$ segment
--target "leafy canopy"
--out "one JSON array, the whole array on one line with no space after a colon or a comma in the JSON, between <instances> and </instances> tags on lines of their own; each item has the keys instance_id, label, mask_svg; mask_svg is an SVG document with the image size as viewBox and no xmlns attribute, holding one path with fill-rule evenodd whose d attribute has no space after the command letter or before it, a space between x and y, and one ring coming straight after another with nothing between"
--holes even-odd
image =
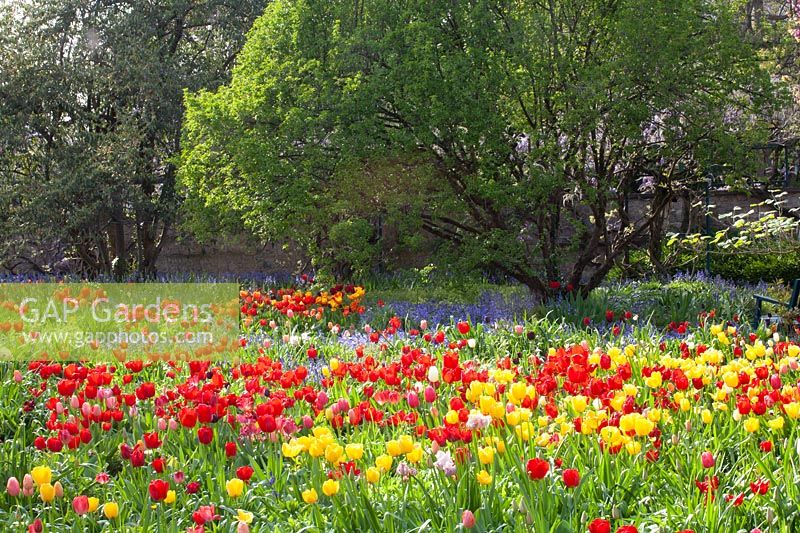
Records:
<instances>
[{"instance_id":1,"label":"leafy canopy","mask_svg":"<svg viewBox=\"0 0 800 533\"><path fill-rule=\"evenodd\" d=\"M293 239L320 257L337 255L331 229L345 221L396 215L411 229L422 229L450 244L462 260L498 269L544 294L554 279L587 291L598 284L624 252L654 229L673 195L702 178L711 163L726 162L739 169L747 143L763 134L750 119L770 95L770 82L751 47L740 38L730 3L712 0L476 0L456 2L442 0L278 1L270 4L249 35L229 83L217 90L188 93L181 176L193 202L224 221L239 220L263 238ZM646 213L627 213L625 197L645 183L658 193Z\"/></svg>"}]
</instances>

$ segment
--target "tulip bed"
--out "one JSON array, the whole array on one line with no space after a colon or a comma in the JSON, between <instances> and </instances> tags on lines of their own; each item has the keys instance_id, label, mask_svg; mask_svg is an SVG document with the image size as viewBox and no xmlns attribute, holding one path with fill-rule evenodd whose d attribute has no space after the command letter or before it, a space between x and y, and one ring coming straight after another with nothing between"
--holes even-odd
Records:
<instances>
[{"instance_id":1,"label":"tulip bed","mask_svg":"<svg viewBox=\"0 0 800 533\"><path fill-rule=\"evenodd\" d=\"M401 531L670 532L799 531L800 525L798 460L800 403L800 346L770 331L750 331L723 317L706 315L696 324L673 324L660 333L620 311L606 317L611 328L566 328L564 322L532 317L520 322L430 324L394 316L387 307L369 325L362 320L364 291L359 287L338 287L326 294L242 291L242 349L233 360L222 362L172 362L130 361L85 365L78 362L1 363L0 370L0 474L7 483L0 497L0 528L4 531Z\"/></svg>"}]
</instances>

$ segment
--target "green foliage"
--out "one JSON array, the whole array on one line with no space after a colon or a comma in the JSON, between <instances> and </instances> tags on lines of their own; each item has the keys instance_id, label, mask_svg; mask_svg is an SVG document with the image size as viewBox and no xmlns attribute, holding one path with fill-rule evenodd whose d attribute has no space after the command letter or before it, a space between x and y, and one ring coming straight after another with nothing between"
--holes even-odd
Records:
<instances>
[{"instance_id":1,"label":"green foliage","mask_svg":"<svg viewBox=\"0 0 800 533\"><path fill-rule=\"evenodd\" d=\"M124 275L132 266L145 274L152 274L167 231L174 225L180 199L175 187L174 157L179 149L182 115L182 91L216 86L226 78L228 67L247 29L264 4L261 0L226 3L215 0L170 0L166 2L90 2L72 0L5 3L0 9L0 213L0 253L9 269L22 258L41 270L49 270L62 258L74 259L83 273Z\"/></svg>"},{"instance_id":2,"label":"green foliage","mask_svg":"<svg viewBox=\"0 0 800 533\"><path fill-rule=\"evenodd\" d=\"M339 279L352 279L353 275L362 275L370 269L376 252L376 246L372 242L374 234L374 227L366 220L360 219L342 221L331 226L328 236L329 242L334 256L323 264L332 265L335 272L340 273Z\"/></svg>"},{"instance_id":3,"label":"green foliage","mask_svg":"<svg viewBox=\"0 0 800 533\"><path fill-rule=\"evenodd\" d=\"M678 269L697 271L705 268L705 254L709 253L711 272L726 279L748 282L790 280L800 277L800 242L798 238L800 230L800 219L785 212L782 199L754 204L748 212L738 209L719 216L720 221L727 222L726 226L710 235L693 234L689 235L672 235L665 245L673 251ZM767 211L757 216L755 210L767 207Z\"/></svg>"},{"instance_id":4,"label":"green foliage","mask_svg":"<svg viewBox=\"0 0 800 533\"><path fill-rule=\"evenodd\" d=\"M216 90L187 93L181 179L194 202L224 217L239 217L246 227L264 239L289 239L325 258L336 256L327 229L350 216L411 221L405 231L421 229L449 243L467 261L514 277L541 294L548 291L548 280L562 279L586 290L596 287L632 243L649 232L654 218L662 214L671 195L694 182L708 162L741 161L742 147L765 131L751 127L750 110L763 107L772 88L751 47L740 39L730 3L701 0L561 0L544 4L537 2L364 1L273 1L251 31L228 84ZM645 214L634 221L622 215L626 192L637 188L641 176L653 176L659 194Z\"/></svg>"}]
</instances>

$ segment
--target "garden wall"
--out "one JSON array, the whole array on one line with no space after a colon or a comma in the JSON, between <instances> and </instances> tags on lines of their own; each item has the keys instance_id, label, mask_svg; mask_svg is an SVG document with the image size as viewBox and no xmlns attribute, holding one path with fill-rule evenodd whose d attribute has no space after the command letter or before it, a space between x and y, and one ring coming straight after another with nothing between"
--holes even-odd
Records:
<instances>
[{"instance_id":1,"label":"garden wall","mask_svg":"<svg viewBox=\"0 0 800 533\"><path fill-rule=\"evenodd\" d=\"M239 274L253 272L295 272L301 270L307 260L302 254L285 249L279 244L261 245L246 238L222 239L217 243L201 245L190 238L179 238L173 235L165 246L158 263L158 270L165 273L202 272L213 274L230 273ZM678 198L673 202L665 227L670 231L701 232L705 221L704 216L705 210L703 198L692 200ZM744 212L751 210L751 205L763 200L735 192L717 191L712 194L712 226L719 227L721 223L716 217L721 214L730 212L737 206ZM393 252L394 247L389 243L386 261L396 267L418 267L428 264L436 242L431 240L429 250L411 254ZM629 206L632 217L640 217L649 204L648 197L631 197ZM800 209L800 189L790 189L784 198L787 207ZM753 207L755 218L769 207ZM386 237L391 241L397 241L397 236L390 233ZM571 237L565 233L564 238Z\"/></svg>"}]
</instances>

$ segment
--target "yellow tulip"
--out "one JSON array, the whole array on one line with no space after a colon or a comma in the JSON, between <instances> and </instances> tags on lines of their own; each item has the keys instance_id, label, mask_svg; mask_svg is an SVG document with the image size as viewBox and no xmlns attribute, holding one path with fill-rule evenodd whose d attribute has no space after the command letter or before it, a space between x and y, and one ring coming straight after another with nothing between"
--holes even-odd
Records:
<instances>
[{"instance_id":1,"label":"yellow tulip","mask_svg":"<svg viewBox=\"0 0 800 533\"><path fill-rule=\"evenodd\" d=\"M517 404L521 402L524 398L527 393L527 385L522 382L516 382L511 385L509 392L509 396L513 403Z\"/></svg>"},{"instance_id":2,"label":"yellow tulip","mask_svg":"<svg viewBox=\"0 0 800 533\"><path fill-rule=\"evenodd\" d=\"M710 410L706 409L704 409L701 414L701 418L704 424L709 424L713 421L713 416Z\"/></svg>"},{"instance_id":3,"label":"yellow tulip","mask_svg":"<svg viewBox=\"0 0 800 533\"><path fill-rule=\"evenodd\" d=\"M787 415L788 416L793 419L796 419L800 417L800 402L792 402L784 404L783 406Z\"/></svg>"},{"instance_id":4,"label":"yellow tulip","mask_svg":"<svg viewBox=\"0 0 800 533\"><path fill-rule=\"evenodd\" d=\"M234 478L227 481L225 485L227 493L230 497L235 498L241 496L244 490L244 482L238 478Z\"/></svg>"},{"instance_id":5,"label":"yellow tulip","mask_svg":"<svg viewBox=\"0 0 800 533\"><path fill-rule=\"evenodd\" d=\"M329 479L324 482L322 486L322 490L325 495L329 497L333 496L339 492L339 482L332 479Z\"/></svg>"},{"instance_id":6,"label":"yellow tulip","mask_svg":"<svg viewBox=\"0 0 800 533\"><path fill-rule=\"evenodd\" d=\"M88 504L89 504L88 508L89 512L94 512L98 509L99 505L99 498L95 497L89 497L88 500Z\"/></svg>"},{"instance_id":7,"label":"yellow tulip","mask_svg":"<svg viewBox=\"0 0 800 533\"><path fill-rule=\"evenodd\" d=\"M572 397L571 402L572 407L578 414L583 413L586 409L588 404L587 401L587 397L582 395Z\"/></svg>"},{"instance_id":8,"label":"yellow tulip","mask_svg":"<svg viewBox=\"0 0 800 533\"><path fill-rule=\"evenodd\" d=\"M749 433L753 433L757 431L760 427L760 423L758 419L753 417L750 417L744 420L744 426L745 430Z\"/></svg>"},{"instance_id":9,"label":"yellow tulip","mask_svg":"<svg viewBox=\"0 0 800 533\"><path fill-rule=\"evenodd\" d=\"M768 421L767 424L769 428L775 431L782 430L784 426L784 418L780 416Z\"/></svg>"},{"instance_id":10,"label":"yellow tulip","mask_svg":"<svg viewBox=\"0 0 800 533\"><path fill-rule=\"evenodd\" d=\"M723 376L723 380L728 387L735 388L739 385L739 380L738 375L734 372L726 372Z\"/></svg>"},{"instance_id":11,"label":"yellow tulip","mask_svg":"<svg viewBox=\"0 0 800 533\"><path fill-rule=\"evenodd\" d=\"M384 472L388 472L391 468L393 461L392 457L384 454L377 457L376 460L376 465L380 470Z\"/></svg>"},{"instance_id":12,"label":"yellow tulip","mask_svg":"<svg viewBox=\"0 0 800 533\"><path fill-rule=\"evenodd\" d=\"M31 472L31 476L37 485L47 484L51 483L52 477L52 472L50 468L46 466L38 466L33 468Z\"/></svg>"},{"instance_id":13,"label":"yellow tulip","mask_svg":"<svg viewBox=\"0 0 800 533\"><path fill-rule=\"evenodd\" d=\"M249 524L252 522L254 516L253 513L241 509L237 509L237 520L242 523Z\"/></svg>"},{"instance_id":14,"label":"yellow tulip","mask_svg":"<svg viewBox=\"0 0 800 533\"><path fill-rule=\"evenodd\" d=\"M293 444L284 442L281 447L281 450L284 457L289 458L294 458L298 455L303 451L303 447L298 444Z\"/></svg>"},{"instance_id":15,"label":"yellow tulip","mask_svg":"<svg viewBox=\"0 0 800 533\"><path fill-rule=\"evenodd\" d=\"M55 497L55 488L48 481L39 485L39 490L41 499L46 503L52 502Z\"/></svg>"},{"instance_id":16,"label":"yellow tulip","mask_svg":"<svg viewBox=\"0 0 800 533\"><path fill-rule=\"evenodd\" d=\"M478 456L480 463L485 465L493 462L494 456L494 448L490 447L482 447L484 448L479 448L478 452Z\"/></svg>"},{"instance_id":17,"label":"yellow tulip","mask_svg":"<svg viewBox=\"0 0 800 533\"><path fill-rule=\"evenodd\" d=\"M347 444L345 448L347 456L352 460L360 460L362 457L364 452L363 445L358 443L351 443Z\"/></svg>"},{"instance_id":18,"label":"yellow tulip","mask_svg":"<svg viewBox=\"0 0 800 533\"><path fill-rule=\"evenodd\" d=\"M116 518L119 514L119 505L115 502L108 502L103 505L103 512L107 519L112 519Z\"/></svg>"},{"instance_id":19,"label":"yellow tulip","mask_svg":"<svg viewBox=\"0 0 800 533\"><path fill-rule=\"evenodd\" d=\"M366 478L369 483L373 484L378 482L380 478L380 470L375 467L369 467L366 471Z\"/></svg>"},{"instance_id":20,"label":"yellow tulip","mask_svg":"<svg viewBox=\"0 0 800 533\"><path fill-rule=\"evenodd\" d=\"M305 503L310 504L315 504L318 500L318 496L317 491L313 488L312 488L302 491L301 495Z\"/></svg>"},{"instance_id":21,"label":"yellow tulip","mask_svg":"<svg viewBox=\"0 0 800 533\"><path fill-rule=\"evenodd\" d=\"M662 383L662 376L661 372L655 371L657 372L652 372L651 376L645 379L645 383L648 387L652 388L656 388L661 387Z\"/></svg>"},{"instance_id":22,"label":"yellow tulip","mask_svg":"<svg viewBox=\"0 0 800 533\"><path fill-rule=\"evenodd\" d=\"M325 453L326 449L326 445L320 438L315 438L309 446L309 454L313 457L320 457Z\"/></svg>"},{"instance_id":23,"label":"yellow tulip","mask_svg":"<svg viewBox=\"0 0 800 533\"><path fill-rule=\"evenodd\" d=\"M686 398L682 398L679 402L679 404L681 411L686 412L690 410L691 409L691 405L690 401Z\"/></svg>"},{"instance_id":24,"label":"yellow tulip","mask_svg":"<svg viewBox=\"0 0 800 533\"><path fill-rule=\"evenodd\" d=\"M344 451L341 445L334 443L327 445L325 452L325 456L326 460L332 464L336 465L339 461Z\"/></svg>"},{"instance_id":25,"label":"yellow tulip","mask_svg":"<svg viewBox=\"0 0 800 533\"><path fill-rule=\"evenodd\" d=\"M401 452L406 454L412 451L414 447L414 442L412 437L408 435L402 435L399 439L399 443L401 450Z\"/></svg>"},{"instance_id":26,"label":"yellow tulip","mask_svg":"<svg viewBox=\"0 0 800 533\"><path fill-rule=\"evenodd\" d=\"M477 475L477 481L482 485L487 485L491 484L492 480L492 476L485 470L481 470Z\"/></svg>"},{"instance_id":27,"label":"yellow tulip","mask_svg":"<svg viewBox=\"0 0 800 533\"><path fill-rule=\"evenodd\" d=\"M642 437L648 435L654 430L655 424L651 421L644 417L638 417L635 422L635 431L637 435Z\"/></svg>"},{"instance_id":28,"label":"yellow tulip","mask_svg":"<svg viewBox=\"0 0 800 533\"><path fill-rule=\"evenodd\" d=\"M171 504L175 502L176 498L176 492L173 490L168 490L167 494L164 500L165 505L166 504Z\"/></svg>"},{"instance_id":29,"label":"yellow tulip","mask_svg":"<svg viewBox=\"0 0 800 533\"><path fill-rule=\"evenodd\" d=\"M399 456L402 452L401 444L396 440L391 440L387 442L387 453L393 457Z\"/></svg>"},{"instance_id":30,"label":"yellow tulip","mask_svg":"<svg viewBox=\"0 0 800 533\"><path fill-rule=\"evenodd\" d=\"M641 452L641 443L637 441L632 440L625 445L625 447L627 452L631 455L635 455Z\"/></svg>"},{"instance_id":31,"label":"yellow tulip","mask_svg":"<svg viewBox=\"0 0 800 533\"><path fill-rule=\"evenodd\" d=\"M413 463L417 463L422 459L423 451L421 445L416 445L411 451L406 454L406 458L409 462Z\"/></svg>"}]
</instances>

